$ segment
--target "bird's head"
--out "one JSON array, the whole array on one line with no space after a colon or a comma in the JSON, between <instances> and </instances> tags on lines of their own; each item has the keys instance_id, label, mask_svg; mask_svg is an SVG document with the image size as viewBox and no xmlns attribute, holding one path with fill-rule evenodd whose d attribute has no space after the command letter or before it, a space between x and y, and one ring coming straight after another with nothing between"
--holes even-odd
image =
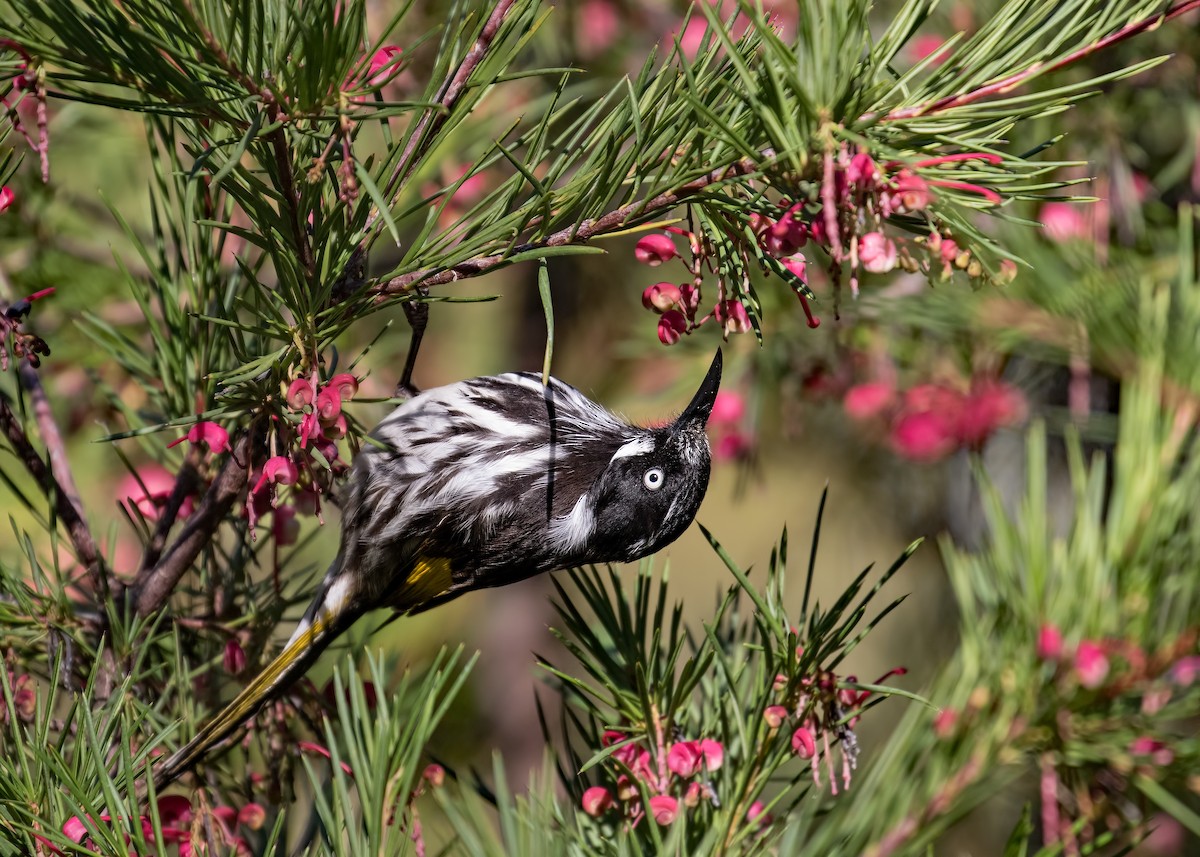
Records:
<instances>
[{"instance_id":1,"label":"bird's head","mask_svg":"<svg viewBox=\"0 0 1200 857\"><path fill-rule=\"evenodd\" d=\"M718 350L704 379L689 405L677 419L666 427L641 429L617 450L589 492L593 501L594 527L591 548L602 561L633 561L654 553L677 539L692 522L703 500L710 476L711 454L705 429L721 380L722 356Z\"/></svg>"}]
</instances>

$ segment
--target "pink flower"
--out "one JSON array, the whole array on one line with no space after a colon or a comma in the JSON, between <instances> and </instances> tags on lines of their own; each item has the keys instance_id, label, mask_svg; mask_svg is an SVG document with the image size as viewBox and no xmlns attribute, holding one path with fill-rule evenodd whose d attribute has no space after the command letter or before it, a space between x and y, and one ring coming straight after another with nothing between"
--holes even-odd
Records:
<instances>
[{"instance_id":1,"label":"pink flower","mask_svg":"<svg viewBox=\"0 0 1200 857\"><path fill-rule=\"evenodd\" d=\"M697 806L703 796L705 787L699 781L692 781L688 786L683 797L682 801L685 806L692 808Z\"/></svg>"},{"instance_id":2,"label":"pink flower","mask_svg":"<svg viewBox=\"0 0 1200 857\"><path fill-rule=\"evenodd\" d=\"M938 51L942 46L944 41L940 36L929 34L918 36L909 43L908 49L911 59L915 62L922 60ZM940 65L944 61L944 57L930 61L932 66Z\"/></svg>"},{"instance_id":3,"label":"pink flower","mask_svg":"<svg viewBox=\"0 0 1200 857\"><path fill-rule=\"evenodd\" d=\"M686 312L689 317L692 317L699 306L701 296L699 287L690 284L682 284L679 286L680 296L680 306Z\"/></svg>"},{"instance_id":4,"label":"pink flower","mask_svg":"<svg viewBox=\"0 0 1200 857\"><path fill-rule=\"evenodd\" d=\"M257 494L268 481L273 484L292 485L297 481L299 475L297 467L289 456L280 455L270 458L264 465L262 474L252 492Z\"/></svg>"},{"instance_id":5,"label":"pink flower","mask_svg":"<svg viewBox=\"0 0 1200 857\"><path fill-rule=\"evenodd\" d=\"M740 459L748 453L752 445L750 438L741 432L737 431L730 431L723 434L717 439L712 448L713 458L718 461L731 461Z\"/></svg>"},{"instance_id":6,"label":"pink flower","mask_svg":"<svg viewBox=\"0 0 1200 857\"><path fill-rule=\"evenodd\" d=\"M585 0L579 8L576 20L576 41L578 49L588 57L594 57L611 47L622 33L623 23L619 12L609 0Z\"/></svg>"},{"instance_id":7,"label":"pink flower","mask_svg":"<svg viewBox=\"0 0 1200 857\"><path fill-rule=\"evenodd\" d=\"M933 725L933 731L935 736L939 739L943 740L947 739L953 735L958 721L958 714L953 708L946 708L939 711L934 720Z\"/></svg>"},{"instance_id":8,"label":"pink flower","mask_svg":"<svg viewBox=\"0 0 1200 857\"><path fill-rule=\"evenodd\" d=\"M1010 259L1005 259L1000 262L996 279L1001 285L1006 285L1014 281L1018 273L1018 269L1016 263Z\"/></svg>"},{"instance_id":9,"label":"pink flower","mask_svg":"<svg viewBox=\"0 0 1200 857\"><path fill-rule=\"evenodd\" d=\"M296 510L290 505L285 505L274 509L272 517L272 535L276 543L280 546L285 546L293 544L297 541L300 529L300 525L296 518Z\"/></svg>"},{"instance_id":10,"label":"pink flower","mask_svg":"<svg viewBox=\"0 0 1200 857\"><path fill-rule=\"evenodd\" d=\"M176 440L169 444L167 448L171 448L185 441L194 444L202 443L207 445L214 454L220 454L229 450L229 433L217 423L206 421L201 421L192 426L185 437Z\"/></svg>"},{"instance_id":11,"label":"pink flower","mask_svg":"<svg viewBox=\"0 0 1200 857\"><path fill-rule=\"evenodd\" d=\"M687 329L687 320L683 314L677 310L669 310L663 314L658 323L657 329L659 341L666 345L675 345Z\"/></svg>"},{"instance_id":12,"label":"pink flower","mask_svg":"<svg viewBox=\"0 0 1200 857\"><path fill-rule=\"evenodd\" d=\"M340 414L330 422L322 427L322 437L327 441L335 441L345 437L348 433L348 426L344 414ZM336 453L332 458L326 455L327 460L331 462L337 459ZM326 452L322 450L323 456Z\"/></svg>"},{"instance_id":13,"label":"pink flower","mask_svg":"<svg viewBox=\"0 0 1200 857\"><path fill-rule=\"evenodd\" d=\"M696 14L688 22L683 31L679 36L679 46L683 55L690 60L695 58L700 49L707 31L707 22L702 14Z\"/></svg>"},{"instance_id":14,"label":"pink flower","mask_svg":"<svg viewBox=\"0 0 1200 857\"><path fill-rule=\"evenodd\" d=\"M772 705L764 709L763 713L763 717L770 728L775 729L781 726L787 720L789 713L786 707L779 705Z\"/></svg>"},{"instance_id":15,"label":"pink flower","mask_svg":"<svg viewBox=\"0 0 1200 857\"><path fill-rule=\"evenodd\" d=\"M80 843L87 834L87 829L83 821L77 816L73 816L62 826L62 832L67 838L76 843Z\"/></svg>"},{"instance_id":16,"label":"pink flower","mask_svg":"<svg viewBox=\"0 0 1200 857\"><path fill-rule=\"evenodd\" d=\"M157 520L173 491L176 478L163 468L157 465L144 465L138 469L137 474L127 474L118 485L117 494L118 500L133 514L135 509L147 520L152 521ZM194 501L192 497L186 497L179 511L179 519L185 518L191 514L194 509Z\"/></svg>"},{"instance_id":17,"label":"pink flower","mask_svg":"<svg viewBox=\"0 0 1200 857\"><path fill-rule=\"evenodd\" d=\"M444 768L440 764L434 763L430 763L424 770L421 777L433 788L439 788L444 784L446 773Z\"/></svg>"},{"instance_id":18,"label":"pink flower","mask_svg":"<svg viewBox=\"0 0 1200 857\"><path fill-rule=\"evenodd\" d=\"M664 313L675 308L681 303L682 297L680 288L668 282L662 282L647 287L643 292L642 301L644 308L660 313Z\"/></svg>"},{"instance_id":19,"label":"pink flower","mask_svg":"<svg viewBox=\"0 0 1200 857\"><path fill-rule=\"evenodd\" d=\"M876 183L877 169L874 161L868 153L860 152L852 158L846 172L847 181L853 186L865 190L871 190Z\"/></svg>"},{"instance_id":20,"label":"pink flower","mask_svg":"<svg viewBox=\"0 0 1200 857\"><path fill-rule=\"evenodd\" d=\"M924 462L936 461L953 451L956 445L955 426L953 419L944 413L929 411L902 414L893 425L890 437L891 446L897 454L915 461Z\"/></svg>"},{"instance_id":21,"label":"pink flower","mask_svg":"<svg viewBox=\"0 0 1200 857\"><path fill-rule=\"evenodd\" d=\"M1091 232L1087 216L1078 204L1062 202L1050 202L1043 206L1040 213L1040 219L1045 237L1057 243L1090 238Z\"/></svg>"},{"instance_id":22,"label":"pink flower","mask_svg":"<svg viewBox=\"0 0 1200 857\"><path fill-rule=\"evenodd\" d=\"M346 373L341 373L329 379L325 384L326 388L336 391L340 401L350 401L358 391L359 387L359 382L352 374Z\"/></svg>"},{"instance_id":23,"label":"pink flower","mask_svg":"<svg viewBox=\"0 0 1200 857\"><path fill-rule=\"evenodd\" d=\"M801 210L801 206L797 204L788 209L779 220L769 226L766 232L764 242L768 252L776 256L785 256L793 254L806 244L810 228L797 216Z\"/></svg>"},{"instance_id":24,"label":"pink flower","mask_svg":"<svg viewBox=\"0 0 1200 857\"><path fill-rule=\"evenodd\" d=\"M1174 753L1164 742L1147 736L1140 736L1132 741L1129 748L1131 754L1135 756L1149 756L1154 764L1160 766L1170 765L1174 758Z\"/></svg>"},{"instance_id":25,"label":"pink flower","mask_svg":"<svg viewBox=\"0 0 1200 857\"><path fill-rule=\"evenodd\" d=\"M311 385L308 380L301 378L296 378L290 385L288 389L286 399L289 406L294 410L300 411L306 406L312 403L313 399L313 390Z\"/></svg>"},{"instance_id":26,"label":"pink flower","mask_svg":"<svg viewBox=\"0 0 1200 857\"><path fill-rule=\"evenodd\" d=\"M910 170L901 169L896 175L891 196L893 202L900 213L914 212L925 209L932 199L932 193L927 182L922 177Z\"/></svg>"},{"instance_id":27,"label":"pink flower","mask_svg":"<svg viewBox=\"0 0 1200 857\"><path fill-rule=\"evenodd\" d=\"M237 823L251 830L258 830L262 828L266 819L266 813L264 808L258 803L252 802L241 807L237 814Z\"/></svg>"},{"instance_id":28,"label":"pink flower","mask_svg":"<svg viewBox=\"0 0 1200 857\"><path fill-rule=\"evenodd\" d=\"M231 675L238 675L245 669L247 660L245 652L243 648L236 638L231 638L226 643L223 656L223 664L225 671Z\"/></svg>"},{"instance_id":29,"label":"pink flower","mask_svg":"<svg viewBox=\"0 0 1200 857\"><path fill-rule=\"evenodd\" d=\"M885 273L890 271L895 267L897 260L897 250L893 241L880 232L869 232L862 236L859 245L859 258L867 271L874 273Z\"/></svg>"},{"instance_id":30,"label":"pink flower","mask_svg":"<svg viewBox=\"0 0 1200 857\"><path fill-rule=\"evenodd\" d=\"M719 303L715 309L714 317L724 328L726 335L732 333L737 334L744 333L750 330L752 326L748 313L744 305L739 300L727 300Z\"/></svg>"},{"instance_id":31,"label":"pink flower","mask_svg":"<svg viewBox=\"0 0 1200 857\"><path fill-rule=\"evenodd\" d=\"M709 425L730 425L740 423L745 413L745 400L741 393L731 390L722 390L717 393L709 418Z\"/></svg>"},{"instance_id":32,"label":"pink flower","mask_svg":"<svg viewBox=\"0 0 1200 857\"><path fill-rule=\"evenodd\" d=\"M382 47L373 54L368 69L368 85L373 86L379 86L389 81L400 69L402 61L402 50L399 46L390 45Z\"/></svg>"},{"instance_id":33,"label":"pink flower","mask_svg":"<svg viewBox=\"0 0 1200 857\"><path fill-rule=\"evenodd\" d=\"M320 756L332 761L332 754L327 748L309 741L299 741L296 746L301 752ZM343 761L340 766L346 774L353 776L353 772L350 766Z\"/></svg>"},{"instance_id":34,"label":"pink flower","mask_svg":"<svg viewBox=\"0 0 1200 857\"><path fill-rule=\"evenodd\" d=\"M637 243L635 249L635 257L638 262L652 267L656 267L670 260L678 255L675 245L671 238L663 234L653 234L642 237Z\"/></svg>"},{"instance_id":35,"label":"pink flower","mask_svg":"<svg viewBox=\"0 0 1200 857\"><path fill-rule=\"evenodd\" d=\"M333 422L341 412L341 398L340 391L336 388L331 388L327 386L318 392L315 402L315 412L321 422Z\"/></svg>"},{"instance_id":36,"label":"pink flower","mask_svg":"<svg viewBox=\"0 0 1200 857\"><path fill-rule=\"evenodd\" d=\"M896 402L895 388L890 382L876 381L856 385L847 390L843 402L844 411L851 418L858 421L869 421L891 410Z\"/></svg>"},{"instance_id":37,"label":"pink flower","mask_svg":"<svg viewBox=\"0 0 1200 857\"><path fill-rule=\"evenodd\" d=\"M661 826L671 825L678 815L678 801L673 797L662 795L657 795L649 799L649 810L655 822Z\"/></svg>"},{"instance_id":38,"label":"pink flower","mask_svg":"<svg viewBox=\"0 0 1200 857\"><path fill-rule=\"evenodd\" d=\"M959 439L967 446L978 449L989 436L998 428L1015 425L1023 421L1027 412L1026 401L1018 389L998 381L984 380L974 386L963 402L957 428Z\"/></svg>"},{"instance_id":39,"label":"pink flower","mask_svg":"<svg viewBox=\"0 0 1200 857\"><path fill-rule=\"evenodd\" d=\"M802 759L811 759L815 755L816 749L815 738L811 730L803 726L801 726L794 731L791 742L794 752Z\"/></svg>"},{"instance_id":40,"label":"pink flower","mask_svg":"<svg viewBox=\"0 0 1200 857\"><path fill-rule=\"evenodd\" d=\"M796 253L782 260L785 268L802 282L807 283L806 259L801 253Z\"/></svg>"},{"instance_id":41,"label":"pink flower","mask_svg":"<svg viewBox=\"0 0 1200 857\"><path fill-rule=\"evenodd\" d=\"M700 770L703 760L703 755L698 742L694 741L684 741L673 744L667 755L667 768L683 779L687 779L693 776Z\"/></svg>"},{"instance_id":42,"label":"pink flower","mask_svg":"<svg viewBox=\"0 0 1200 857\"><path fill-rule=\"evenodd\" d=\"M1184 687L1189 687L1200 675L1200 656L1190 655L1181 658L1172 665L1169 673L1172 682Z\"/></svg>"},{"instance_id":43,"label":"pink flower","mask_svg":"<svg viewBox=\"0 0 1200 857\"><path fill-rule=\"evenodd\" d=\"M710 773L717 771L722 767L724 758L724 748L721 743L713 739L700 739L699 746L703 757L705 770Z\"/></svg>"},{"instance_id":44,"label":"pink flower","mask_svg":"<svg viewBox=\"0 0 1200 857\"><path fill-rule=\"evenodd\" d=\"M594 786L584 791L581 802L584 812L593 817L599 817L614 805L613 797L607 788L600 786Z\"/></svg>"},{"instance_id":45,"label":"pink flower","mask_svg":"<svg viewBox=\"0 0 1200 857\"><path fill-rule=\"evenodd\" d=\"M1076 650L1074 668L1081 685L1089 689L1095 689L1103 683L1109 671L1109 662L1103 648L1095 642L1085 640L1080 642Z\"/></svg>"},{"instance_id":46,"label":"pink flower","mask_svg":"<svg viewBox=\"0 0 1200 857\"><path fill-rule=\"evenodd\" d=\"M751 804L747 811L746 818L748 823L756 823L761 827L770 824L771 820L770 816L765 814L765 804L761 801L756 801Z\"/></svg>"},{"instance_id":47,"label":"pink flower","mask_svg":"<svg viewBox=\"0 0 1200 857\"><path fill-rule=\"evenodd\" d=\"M1062 634L1056 626L1049 624L1043 624L1039 630L1036 649L1038 658L1044 660L1056 660L1061 656L1063 649L1063 641Z\"/></svg>"},{"instance_id":48,"label":"pink flower","mask_svg":"<svg viewBox=\"0 0 1200 857\"><path fill-rule=\"evenodd\" d=\"M16 197L14 193L8 186L0 187L0 213L2 213L10 207Z\"/></svg>"}]
</instances>

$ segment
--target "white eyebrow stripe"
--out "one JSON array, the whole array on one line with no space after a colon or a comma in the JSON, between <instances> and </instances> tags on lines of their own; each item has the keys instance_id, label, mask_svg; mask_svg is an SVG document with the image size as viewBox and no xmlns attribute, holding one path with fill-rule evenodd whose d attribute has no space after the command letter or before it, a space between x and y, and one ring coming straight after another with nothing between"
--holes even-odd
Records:
<instances>
[{"instance_id":1,"label":"white eyebrow stripe","mask_svg":"<svg viewBox=\"0 0 1200 857\"><path fill-rule=\"evenodd\" d=\"M627 442L618 449L612 457L612 460L627 457L635 456L649 453L654 451L655 445L653 439L646 437L639 437Z\"/></svg>"}]
</instances>

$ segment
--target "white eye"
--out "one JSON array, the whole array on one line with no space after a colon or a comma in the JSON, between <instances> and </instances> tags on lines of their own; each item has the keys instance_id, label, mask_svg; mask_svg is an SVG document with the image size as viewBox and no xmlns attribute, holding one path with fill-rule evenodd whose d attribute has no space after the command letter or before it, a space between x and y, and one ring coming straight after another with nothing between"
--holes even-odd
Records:
<instances>
[{"instance_id":1,"label":"white eye","mask_svg":"<svg viewBox=\"0 0 1200 857\"><path fill-rule=\"evenodd\" d=\"M661 468L656 467L649 470L644 474L643 483L646 488L651 491L657 491L662 485L664 481L664 475Z\"/></svg>"}]
</instances>

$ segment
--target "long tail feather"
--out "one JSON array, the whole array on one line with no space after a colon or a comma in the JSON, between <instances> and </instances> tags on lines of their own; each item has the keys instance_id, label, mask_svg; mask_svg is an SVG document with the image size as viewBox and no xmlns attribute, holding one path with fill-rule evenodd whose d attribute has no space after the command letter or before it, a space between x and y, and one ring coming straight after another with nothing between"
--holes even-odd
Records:
<instances>
[{"instance_id":1,"label":"long tail feather","mask_svg":"<svg viewBox=\"0 0 1200 857\"><path fill-rule=\"evenodd\" d=\"M327 605L325 597L329 589L328 577L297 630L281 652L237 697L209 722L181 749L157 766L154 773L155 789L161 790L195 765L214 747L226 739L264 706L282 694L307 671L329 644L356 620L361 611L348 609L346 605Z\"/></svg>"}]
</instances>

